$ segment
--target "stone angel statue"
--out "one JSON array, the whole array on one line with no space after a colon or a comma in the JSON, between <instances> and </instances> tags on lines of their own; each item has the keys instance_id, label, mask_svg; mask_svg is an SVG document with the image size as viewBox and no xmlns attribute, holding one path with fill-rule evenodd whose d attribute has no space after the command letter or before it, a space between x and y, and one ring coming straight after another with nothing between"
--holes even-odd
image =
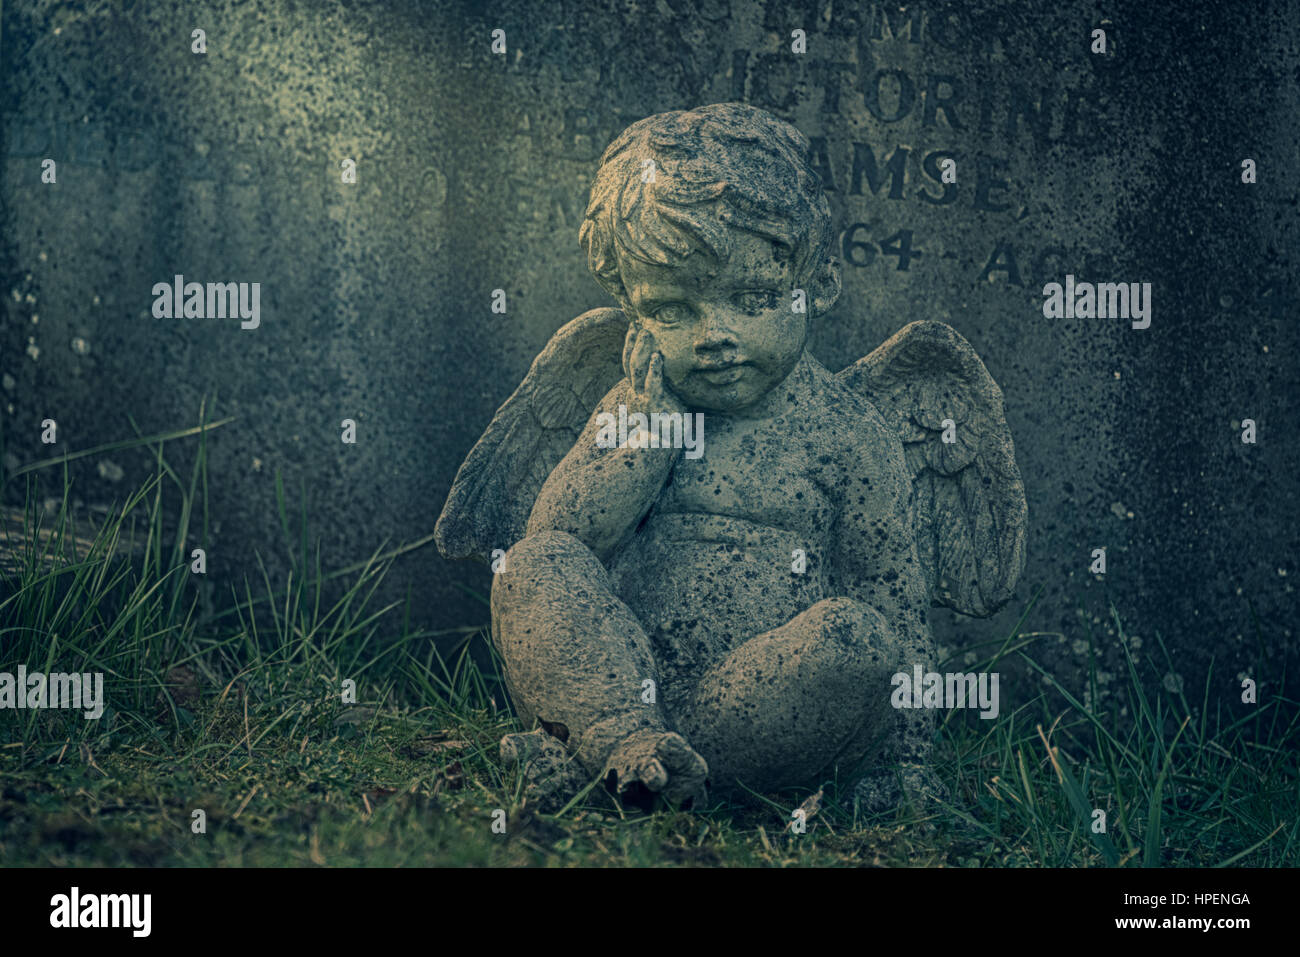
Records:
<instances>
[{"instance_id":1,"label":"stone angel statue","mask_svg":"<svg viewBox=\"0 0 1300 957\"><path fill-rule=\"evenodd\" d=\"M926 612L934 604L985 617L1009 600L1023 567L1027 506L998 387L968 342L943 322L912 321L869 355L834 374L807 351L809 322L833 306L841 290L827 202L800 132L764 111L738 103L648 116L623 132L603 154L580 237L591 271L620 306L592 309L557 331L459 469L435 531L445 558L496 556L490 623L513 704L530 731L502 739L502 757L528 774L529 793L542 802L560 800L597 776L634 803L662 798L697 807L711 795L735 800L829 779L857 782L856 796L871 809L944 792L928 767L934 713L895 706L891 676L935 663Z\"/></svg>"}]
</instances>

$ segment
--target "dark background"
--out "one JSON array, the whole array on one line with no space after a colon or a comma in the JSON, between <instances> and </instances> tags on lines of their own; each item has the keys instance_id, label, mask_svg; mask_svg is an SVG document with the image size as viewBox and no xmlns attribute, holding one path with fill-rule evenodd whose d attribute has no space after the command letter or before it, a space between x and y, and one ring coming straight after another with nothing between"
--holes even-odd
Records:
<instances>
[{"instance_id":1,"label":"dark background","mask_svg":"<svg viewBox=\"0 0 1300 957\"><path fill-rule=\"evenodd\" d=\"M587 272L577 236L596 159L618 130L647 114L736 98L771 110L813 137L828 185L845 272L844 295L814 331L814 353L835 371L916 318L945 320L970 340L1002 387L1030 505L1029 563L1014 603L991 622L935 612L937 641L949 653L1005 635L1040 588L1024 630L1040 633L1039 660L1077 686L1090 628L1107 656L1100 685L1126 680L1109 604L1120 614L1142 675L1198 700L1213 657L1213 692L1238 702L1240 674L1260 681L1261 699L1296 681L1296 285L1300 6L1116 3L893 4L728 0L546 3L151 2L6 2L0 15L0 302L0 416L4 469L130 437L195 425L205 395L210 417L238 417L210 437L207 605L260 578L256 553L279 578L294 547L279 531L274 476L280 471L294 511L302 488L327 569L430 535L458 465L551 334L583 310L610 302ZM400 558L382 598L412 598L412 622L430 630L485 623L488 611L461 586L487 593L487 569L443 561L428 544ZM189 280L261 282L262 327L244 332L237 320L153 319L151 286L179 272ZM1134 331L1124 319L1044 319L1041 287L1070 273L1087 281L1152 282L1152 326ZM138 451L82 459L74 470L82 509L120 500L154 469L151 455ZM925 164L956 157L959 183L947 195ZM170 443L167 455L183 471L196 443ZM1087 572L1095 547L1108 549L1104 580ZM39 443L45 417L59 422L59 446ZM342 158L357 160L357 184L339 182ZM1258 444L1241 444L1240 419L1257 422ZM1090 53L1092 29L1107 30L1107 54ZM340 442L342 419L358 422L358 444ZM57 160L58 183L41 184L43 158ZM790 53L794 28L807 30L808 53ZM490 53L492 30L506 31L507 55ZM1243 158L1257 161L1258 183L1241 183ZM490 312L495 288L507 291L508 313ZM191 53L193 29L206 30L207 54ZM15 481L4 504L21 505L24 482Z\"/></svg>"}]
</instances>

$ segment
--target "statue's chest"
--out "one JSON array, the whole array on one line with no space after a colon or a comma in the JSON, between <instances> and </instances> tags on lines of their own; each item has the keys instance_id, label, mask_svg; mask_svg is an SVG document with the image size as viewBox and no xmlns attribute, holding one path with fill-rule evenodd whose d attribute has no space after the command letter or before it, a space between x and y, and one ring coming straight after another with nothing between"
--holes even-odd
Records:
<instances>
[{"instance_id":1,"label":"statue's chest","mask_svg":"<svg viewBox=\"0 0 1300 957\"><path fill-rule=\"evenodd\" d=\"M811 436L731 425L708 430L708 417L699 458L680 457L655 509L661 513L700 513L731 516L775 528L805 533L824 532L833 521L832 501L828 490L834 486L830 456L820 455Z\"/></svg>"}]
</instances>

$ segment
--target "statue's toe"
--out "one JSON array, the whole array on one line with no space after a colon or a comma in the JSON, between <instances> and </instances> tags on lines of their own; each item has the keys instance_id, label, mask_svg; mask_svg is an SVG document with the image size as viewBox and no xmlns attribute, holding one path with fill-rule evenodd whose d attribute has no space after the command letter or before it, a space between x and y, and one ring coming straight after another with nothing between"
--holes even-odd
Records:
<instances>
[{"instance_id":1,"label":"statue's toe","mask_svg":"<svg viewBox=\"0 0 1300 957\"><path fill-rule=\"evenodd\" d=\"M606 768L606 776L613 774L619 795L631 792L636 796L643 790L660 794L672 804L682 804L689 800L693 807L703 803L708 764L678 733L661 732L639 732L628 737L615 749Z\"/></svg>"}]
</instances>

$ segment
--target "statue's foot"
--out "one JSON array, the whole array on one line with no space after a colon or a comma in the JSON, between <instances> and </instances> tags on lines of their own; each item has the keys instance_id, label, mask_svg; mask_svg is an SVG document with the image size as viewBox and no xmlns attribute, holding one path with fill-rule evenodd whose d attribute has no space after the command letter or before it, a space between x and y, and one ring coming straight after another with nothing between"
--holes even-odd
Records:
<instances>
[{"instance_id":1,"label":"statue's foot","mask_svg":"<svg viewBox=\"0 0 1300 957\"><path fill-rule=\"evenodd\" d=\"M631 733L616 745L607 762L604 774L606 781L614 784L620 797L626 802L646 806L653 803L653 795L658 794L674 805L684 806L689 800L691 808L702 809L707 799L705 784L709 772L707 763L678 733L642 730Z\"/></svg>"},{"instance_id":2,"label":"statue's foot","mask_svg":"<svg viewBox=\"0 0 1300 957\"><path fill-rule=\"evenodd\" d=\"M541 728L528 733L505 734L500 743L500 755L505 769L519 768L526 781L524 793L525 801L543 810L552 811L560 808L579 792L589 779L579 764L570 757L560 741Z\"/></svg>"}]
</instances>

